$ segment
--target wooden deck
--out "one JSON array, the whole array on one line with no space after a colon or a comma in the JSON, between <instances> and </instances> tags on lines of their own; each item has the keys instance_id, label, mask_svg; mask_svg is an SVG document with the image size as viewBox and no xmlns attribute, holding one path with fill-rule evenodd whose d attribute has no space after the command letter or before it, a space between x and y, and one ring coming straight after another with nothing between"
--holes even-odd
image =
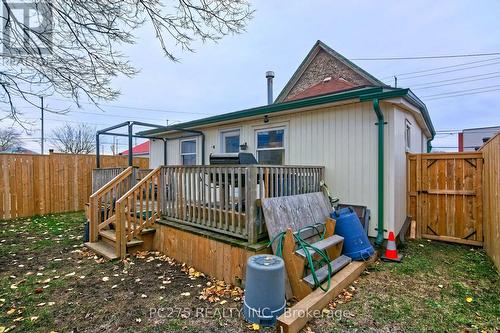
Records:
<instances>
[{"instance_id":1,"label":"wooden deck","mask_svg":"<svg viewBox=\"0 0 500 333\"><path fill-rule=\"evenodd\" d=\"M141 170L131 167L121 170L104 170L100 175L98 170L94 170L95 180L94 185L101 187L90 196L89 214L90 226L90 242L94 243L106 238L102 232L111 228L116 234L113 245L116 256L123 258L128 250L127 245L135 239L142 240L143 229L155 229L158 220L162 218L203 231L210 232L231 237L240 242L255 244L268 235L258 202L263 198L285 196L320 191L320 182L323 177L324 167L307 166L228 165L224 166L164 166L151 170Z\"/></svg>"}]
</instances>

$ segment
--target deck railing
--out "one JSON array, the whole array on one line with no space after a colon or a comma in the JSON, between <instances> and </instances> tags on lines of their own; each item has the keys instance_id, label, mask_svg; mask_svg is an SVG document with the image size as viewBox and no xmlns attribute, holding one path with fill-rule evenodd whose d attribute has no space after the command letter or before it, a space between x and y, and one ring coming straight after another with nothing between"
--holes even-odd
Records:
<instances>
[{"instance_id":1,"label":"deck railing","mask_svg":"<svg viewBox=\"0 0 500 333\"><path fill-rule=\"evenodd\" d=\"M93 194L117 176L127 168L123 167L114 167L112 168L101 168L92 170L92 192Z\"/></svg>"},{"instance_id":2,"label":"deck railing","mask_svg":"<svg viewBox=\"0 0 500 333\"><path fill-rule=\"evenodd\" d=\"M160 208L161 194L159 190L161 187L161 166L150 172L122 196L116 201L116 232L117 238L116 250L118 256L123 257L126 251L126 243L133 240L133 238L141 233L145 228L152 228L154 223L160 216Z\"/></svg>"},{"instance_id":3,"label":"deck railing","mask_svg":"<svg viewBox=\"0 0 500 333\"><path fill-rule=\"evenodd\" d=\"M147 173L131 167L121 173L91 196L91 240L96 242L98 231L111 223L115 224L117 237L116 250L118 255L123 256L126 249L126 242L130 241L144 229L151 226L162 216L172 221L202 229L232 236L254 243L267 234L259 203L262 198L294 195L320 191L320 182L324 176L324 167L316 166L234 165L215 166L163 166Z\"/></svg>"},{"instance_id":4,"label":"deck railing","mask_svg":"<svg viewBox=\"0 0 500 333\"><path fill-rule=\"evenodd\" d=\"M304 166L230 165L226 166L190 166L162 167L163 188L161 214L177 222L248 240L251 244L257 242L266 232L263 218L258 205L258 200L267 197L274 197L315 192L320 191L320 180L323 179L324 168Z\"/></svg>"},{"instance_id":5,"label":"deck railing","mask_svg":"<svg viewBox=\"0 0 500 333\"><path fill-rule=\"evenodd\" d=\"M90 196L90 218L89 237L91 242L97 242L99 231L103 229L115 221L116 216L115 215L116 201L124 195L135 183L135 167L128 167L100 188Z\"/></svg>"}]
</instances>

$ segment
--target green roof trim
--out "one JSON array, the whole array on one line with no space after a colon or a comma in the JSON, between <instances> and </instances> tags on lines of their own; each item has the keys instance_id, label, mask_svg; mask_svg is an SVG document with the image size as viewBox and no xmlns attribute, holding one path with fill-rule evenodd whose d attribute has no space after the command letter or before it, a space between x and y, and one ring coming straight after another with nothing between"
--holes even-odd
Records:
<instances>
[{"instance_id":1,"label":"green roof trim","mask_svg":"<svg viewBox=\"0 0 500 333\"><path fill-rule=\"evenodd\" d=\"M396 97L402 97L420 110L431 133L434 137L435 131L425 104L408 89L376 87L364 87L362 88L355 88L341 92L321 96L317 96L288 102L278 103L227 113L177 124L169 126L163 129L154 129L141 132L137 134L144 135L152 135L171 131L192 129L202 126L222 122L247 118L262 115L268 115L279 112L313 106L318 106L345 100L354 99L358 99L362 102L372 100L376 98L380 100Z\"/></svg>"}]
</instances>

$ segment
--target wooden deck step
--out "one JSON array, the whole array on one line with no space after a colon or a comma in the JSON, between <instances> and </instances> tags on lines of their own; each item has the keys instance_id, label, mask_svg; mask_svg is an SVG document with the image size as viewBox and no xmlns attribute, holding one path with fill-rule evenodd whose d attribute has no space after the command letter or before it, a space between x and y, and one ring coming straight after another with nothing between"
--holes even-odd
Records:
<instances>
[{"instance_id":1,"label":"wooden deck step","mask_svg":"<svg viewBox=\"0 0 500 333\"><path fill-rule=\"evenodd\" d=\"M106 230L100 230L99 233L100 236L105 238L113 242L116 242L116 235L115 230L111 230L110 229ZM138 239L131 239L133 240L127 242L127 247L131 247L136 246L143 244L143 241Z\"/></svg>"},{"instance_id":2,"label":"wooden deck step","mask_svg":"<svg viewBox=\"0 0 500 333\"><path fill-rule=\"evenodd\" d=\"M323 251L342 242L344 238L338 235L334 235L332 236L324 239L312 244L311 245ZM295 253L299 255L299 256L306 257L305 252L303 249L298 249ZM310 254L314 256L315 252L312 248L307 248Z\"/></svg>"},{"instance_id":3,"label":"wooden deck step","mask_svg":"<svg viewBox=\"0 0 500 333\"><path fill-rule=\"evenodd\" d=\"M330 262L331 267L332 271L332 275L336 273L349 264L352 260L351 258L344 255L342 255ZM320 284L321 283L326 280L328 276L328 264L315 271ZM312 274L310 274L303 279L306 283L312 287L315 287L314 280Z\"/></svg>"},{"instance_id":4,"label":"wooden deck step","mask_svg":"<svg viewBox=\"0 0 500 333\"><path fill-rule=\"evenodd\" d=\"M88 242L84 243L85 246L93 251L98 254L110 260L113 260L118 258L118 257L115 253L115 251L114 247L109 244L102 241L98 241L100 242Z\"/></svg>"}]
</instances>

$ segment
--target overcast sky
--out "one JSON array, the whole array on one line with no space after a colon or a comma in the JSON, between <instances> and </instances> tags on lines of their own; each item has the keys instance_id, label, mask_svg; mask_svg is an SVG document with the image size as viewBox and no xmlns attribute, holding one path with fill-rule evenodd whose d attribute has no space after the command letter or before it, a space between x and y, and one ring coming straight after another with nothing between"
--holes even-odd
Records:
<instances>
[{"instance_id":1,"label":"overcast sky","mask_svg":"<svg viewBox=\"0 0 500 333\"><path fill-rule=\"evenodd\" d=\"M275 97L318 38L348 58L399 57L500 52L500 1L278 1L262 0L252 2L255 13L244 34L226 37L216 44L195 44L196 53L183 52L172 44L172 50L181 59L180 63L173 63L163 56L153 32L147 26L137 32L138 44L125 48L132 64L141 69L141 73L132 79L120 78L113 82L123 93L112 105L134 107L139 109L103 106L105 113L85 104L81 109L73 107L74 112L66 116L46 115L46 136L51 137L50 131L65 122L87 122L98 129L128 120L139 120L161 124L183 121L266 104L265 70L275 70ZM456 91L462 93L470 89L474 92L500 88L500 55L493 56L429 60L355 61L358 65L385 82L392 83L391 75L479 61L480 63L446 69L447 73L425 72L420 74L433 74L416 78L409 78L416 75L400 75L398 86L411 88L427 105L436 129L441 130L500 125L500 91L431 100L429 96ZM474 81L431 88L433 82L484 74L490 75L473 77ZM434 142L434 146L457 146L455 135L439 134ZM39 131L35 131L26 146L39 152ZM45 102L52 106L70 105L49 96ZM35 121L39 114L39 110L25 110L25 116ZM126 139L119 140L122 149L126 149ZM38 122L33 129L39 129Z\"/></svg>"}]
</instances>

